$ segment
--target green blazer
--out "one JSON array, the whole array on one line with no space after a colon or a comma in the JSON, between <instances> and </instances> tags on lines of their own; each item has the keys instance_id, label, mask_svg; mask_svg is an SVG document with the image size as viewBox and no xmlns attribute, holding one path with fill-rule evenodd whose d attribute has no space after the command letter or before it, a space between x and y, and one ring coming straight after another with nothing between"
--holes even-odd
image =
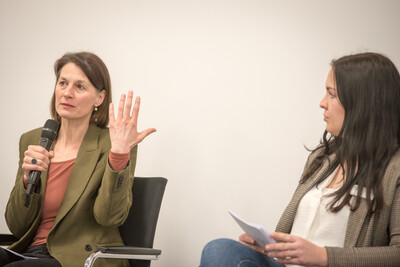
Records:
<instances>
[{"instance_id":1,"label":"green blazer","mask_svg":"<svg viewBox=\"0 0 400 267\"><path fill-rule=\"evenodd\" d=\"M107 245L123 245L118 227L125 221L132 203L132 193L131 189L133 182L137 151L137 147L131 150L129 163L126 168L118 172L114 171L108 163L108 157L111 146L108 129L95 126L91 124L88 129L77 155L75 164L53 227L47 238L47 247L51 255L55 258L64 266L83 266L86 259L92 252L96 251L98 246ZM21 253L30 245L39 225L43 201L46 188L47 172L41 173L40 192L32 194L29 207L25 207L25 190L23 182L23 171L21 167L25 151L29 145L38 144L41 133L41 127L21 135L19 146L19 165L15 184L10 195L5 214L7 224L12 234L20 239L9 248ZM95 266L128 266L127 261L110 260L109 264L106 260L98 260Z\"/></svg>"},{"instance_id":2,"label":"green blazer","mask_svg":"<svg viewBox=\"0 0 400 267\"><path fill-rule=\"evenodd\" d=\"M328 261L329 267L345 266L348 267L357 267L400 266L400 151L398 151L391 160L386 170L382 184L384 195L384 207L380 214L375 214L370 217L367 216L368 208L366 199L363 199L358 209L351 212L346 231L344 248L332 247L327 247ZM299 184L288 206L284 212L277 226L276 231L290 233L299 203L302 198L309 190L315 186L317 182L328 169L328 161L326 161L320 169L304 184ZM314 158L316 153L312 153L306 165L306 169ZM330 161L335 163L335 156L331 156ZM351 200L354 201L355 197Z\"/></svg>"}]
</instances>

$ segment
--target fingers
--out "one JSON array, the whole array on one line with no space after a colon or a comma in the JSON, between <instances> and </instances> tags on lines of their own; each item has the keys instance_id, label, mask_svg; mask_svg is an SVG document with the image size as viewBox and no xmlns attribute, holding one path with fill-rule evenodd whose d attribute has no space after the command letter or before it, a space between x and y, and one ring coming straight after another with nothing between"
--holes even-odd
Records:
<instances>
[{"instance_id":1,"label":"fingers","mask_svg":"<svg viewBox=\"0 0 400 267\"><path fill-rule=\"evenodd\" d=\"M44 148L40 146L36 145L30 145L24 154L24 159L23 161L22 168L25 172L29 172L33 170L42 171L40 172L46 171L50 162L50 159L54 157L54 153L53 151L49 152Z\"/></svg>"},{"instance_id":2,"label":"fingers","mask_svg":"<svg viewBox=\"0 0 400 267\"><path fill-rule=\"evenodd\" d=\"M278 241L287 242L294 242L293 237L294 239L294 236L289 234L278 232L272 232L270 233L270 237L271 237L276 240Z\"/></svg>"},{"instance_id":3,"label":"fingers","mask_svg":"<svg viewBox=\"0 0 400 267\"><path fill-rule=\"evenodd\" d=\"M253 245L255 244L255 240L250 236L248 234L244 233L243 235L242 233L239 237L239 241L242 242L244 242L249 244L253 244Z\"/></svg>"},{"instance_id":4,"label":"fingers","mask_svg":"<svg viewBox=\"0 0 400 267\"><path fill-rule=\"evenodd\" d=\"M155 128L150 128L148 129L147 129L139 133L136 140L130 147L131 148L132 148L140 143L149 135L157 131L156 130Z\"/></svg>"},{"instance_id":5,"label":"fingers","mask_svg":"<svg viewBox=\"0 0 400 267\"><path fill-rule=\"evenodd\" d=\"M287 243L282 242L278 243L270 244L266 245L265 249L268 251L284 251L291 250L295 249L295 244L293 243Z\"/></svg>"},{"instance_id":6,"label":"fingers","mask_svg":"<svg viewBox=\"0 0 400 267\"><path fill-rule=\"evenodd\" d=\"M114 110L114 106L113 103L110 103L109 108L109 121L110 125L114 125L113 124L115 120Z\"/></svg>"},{"instance_id":7,"label":"fingers","mask_svg":"<svg viewBox=\"0 0 400 267\"><path fill-rule=\"evenodd\" d=\"M137 98L136 96L135 103L133 109L132 116L133 120L133 124L136 125L137 125L138 117L140 108L140 104L141 100L139 96Z\"/></svg>"},{"instance_id":8,"label":"fingers","mask_svg":"<svg viewBox=\"0 0 400 267\"><path fill-rule=\"evenodd\" d=\"M124 119L128 120L132 118L133 119L135 124L137 123L138 113L139 115L140 101L140 97L136 97L132 115L131 117L131 111L133 100L133 91L129 90L127 95L123 94L121 95L118 107L117 117L115 117L114 110L114 105L110 102L109 115L110 122L114 122L117 119L121 120Z\"/></svg>"},{"instance_id":9,"label":"fingers","mask_svg":"<svg viewBox=\"0 0 400 267\"><path fill-rule=\"evenodd\" d=\"M140 139L142 140L148 136L149 135L157 131L156 130L155 128L149 128L145 130L140 133L141 138Z\"/></svg>"},{"instance_id":10,"label":"fingers","mask_svg":"<svg viewBox=\"0 0 400 267\"><path fill-rule=\"evenodd\" d=\"M264 248L260 247L261 246L256 245L255 241L252 237L245 233L239 236L239 242L245 245L262 254L267 255L267 254Z\"/></svg>"},{"instance_id":11,"label":"fingers","mask_svg":"<svg viewBox=\"0 0 400 267\"><path fill-rule=\"evenodd\" d=\"M120 101L118 107L117 119L122 119L123 117L124 107L126 96L125 94L122 94L120 98Z\"/></svg>"},{"instance_id":12,"label":"fingers","mask_svg":"<svg viewBox=\"0 0 400 267\"><path fill-rule=\"evenodd\" d=\"M265 248L269 251L268 256L272 258L276 258L278 263L285 264L293 264L305 266L327 266L327 255L325 247L320 247L314 244L299 236L289 234L273 232L269 235L278 241L282 242L272 244L268 244Z\"/></svg>"},{"instance_id":13,"label":"fingers","mask_svg":"<svg viewBox=\"0 0 400 267\"><path fill-rule=\"evenodd\" d=\"M270 251L268 252L268 256L273 258L284 259L294 258L298 257L297 252L296 250L288 249L287 250L277 251L279 250Z\"/></svg>"},{"instance_id":14,"label":"fingers","mask_svg":"<svg viewBox=\"0 0 400 267\"><path fill-rule=\"evenodd\" d=\"M128 119L129 117L130 119L130 114L132 105L133 95L133 91L129 90L131 91L128 91L128 95L126 99L125 109L124 116L124 117ZM136 103L135 104L136 106Z\"/></svg>"},{"instance_id":15,"label":"fingers","mask_svg":"<svg viewBox=\"0 0 400 267\"><path fill-rule=\"evenodd\" d=\"M277 258L279 259L278 263L293 263L292 259L296 258L298 257L298 253L296 241L298 241L299 238L295 236L289 234L276 232L273 232L269 235L276 240L281 242L266 245L265 250L269 251L268 256L273 258Z\"/></svg>"}]
</instances>

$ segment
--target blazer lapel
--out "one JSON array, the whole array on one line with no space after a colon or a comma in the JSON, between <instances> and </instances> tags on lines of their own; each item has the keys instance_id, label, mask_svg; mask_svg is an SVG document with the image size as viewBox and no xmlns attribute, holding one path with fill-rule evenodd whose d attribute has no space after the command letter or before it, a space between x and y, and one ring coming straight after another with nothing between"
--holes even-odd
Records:
<instances>
[{"instance_id":1,"label":"blazer lapel","mask_svg":"<svg viewBox=\"0 0 400 267\"><path fill-rule=\"evenodd\" d=\"M336 156L337 155L333 154L328 157L328 160L325 160L322 165L320 169L314 173L310 179L310 182L305 184L302 191L301 190L301 195L299 200L299 202L304 195L316 185L321 177L326 176L326 174L332 165L332 164L336 164Z\"/></svg>"},{"instance_id":2,"label":"blazer lapel","mask_svg":"<svg viewBox=\"0 0 400 267\"><path fill-rule=\"evenodd\" d=\"M358 208L354 212L350 212L349 220L348 221L345 239L344 247L355 247L361 232L366 217L368 213L368 207L366 199L362 199L360 204ZM352 200L352 204L357 199L353 195Z\"/></svg>"},{"instance_id":3,"label":"blazer lapel","mask_svg":"<svg viewBox=\"0 0 400 267\"><path fill-rule=\"evenodd\" d=\"M98 147L98 140L100 133L101 129L96 126L91 124L83 140L77 156L64 196L63 200L60 206L60 208L57 214L54 227L64 217L77 201L82 194L90 179L96 165L102 149Z\"/></svg>"}]
</instances>

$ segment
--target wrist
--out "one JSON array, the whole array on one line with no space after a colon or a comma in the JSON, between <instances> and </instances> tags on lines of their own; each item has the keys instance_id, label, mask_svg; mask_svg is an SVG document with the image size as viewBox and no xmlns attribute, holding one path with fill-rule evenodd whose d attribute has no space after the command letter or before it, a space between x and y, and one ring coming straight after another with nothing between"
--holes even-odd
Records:
<instances>
[{"instance_id":1,"label":"wrist","mask_svg":"<svg viewBox=\"0 0 400 267\"><path fill-rule=\"evenodd\" d=\"M328 265L328 260L327 251L326 247L320 247L320 253L321 257L320 259L319 266L323 267L327 267Z\"/></svg>"},{"instance_id":2,"label":"wrist","mask_svg":"<svg viewBox=\"0 0 400 267\"><path fill-rule=\"evenodd\" d=\"M130 153L116 153L112 151L110 151L109 156L109 163L112 169L116 171L119 171L125 168L127 165L129 161Z\"/></svg>"},{"instance_id":3,"label":"wrist","mask_svg":"<svg viewBox=\"0 0 400 267\"><path fill-rule=\"evenodd\" d=\"M110 151L113 153L120 154L125 154L130 153L130 151L129 147L119 147L113 146L115 147L111 147Z\"/></svg>"}]
</instances>

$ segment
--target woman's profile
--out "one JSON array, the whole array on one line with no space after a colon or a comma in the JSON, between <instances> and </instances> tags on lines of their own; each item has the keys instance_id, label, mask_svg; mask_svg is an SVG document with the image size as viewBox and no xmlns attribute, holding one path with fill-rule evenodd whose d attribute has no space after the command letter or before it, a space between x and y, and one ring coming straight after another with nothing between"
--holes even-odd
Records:
<instances>
[{"instance_id":1,"label":"woman's profile","mask_svg":"<svg viewBox=\"0 0 400 267\"><path fill-rule=\"evenodd\" d=\"M326 128L319 146L311 152L296 190L289 204L282 215L275 232L269 234L278 242L261 247L257 246L253 238L246 234L239 236L239 242L227 239L219 239L209 242L203 250L200 267L219 266L331 266L400 266L400 75L394 64L387 57L377 53L362 53L345 56L333 61L326 82L325 94L320 104L326 124Z\"/></svg>"}]
</instances>

